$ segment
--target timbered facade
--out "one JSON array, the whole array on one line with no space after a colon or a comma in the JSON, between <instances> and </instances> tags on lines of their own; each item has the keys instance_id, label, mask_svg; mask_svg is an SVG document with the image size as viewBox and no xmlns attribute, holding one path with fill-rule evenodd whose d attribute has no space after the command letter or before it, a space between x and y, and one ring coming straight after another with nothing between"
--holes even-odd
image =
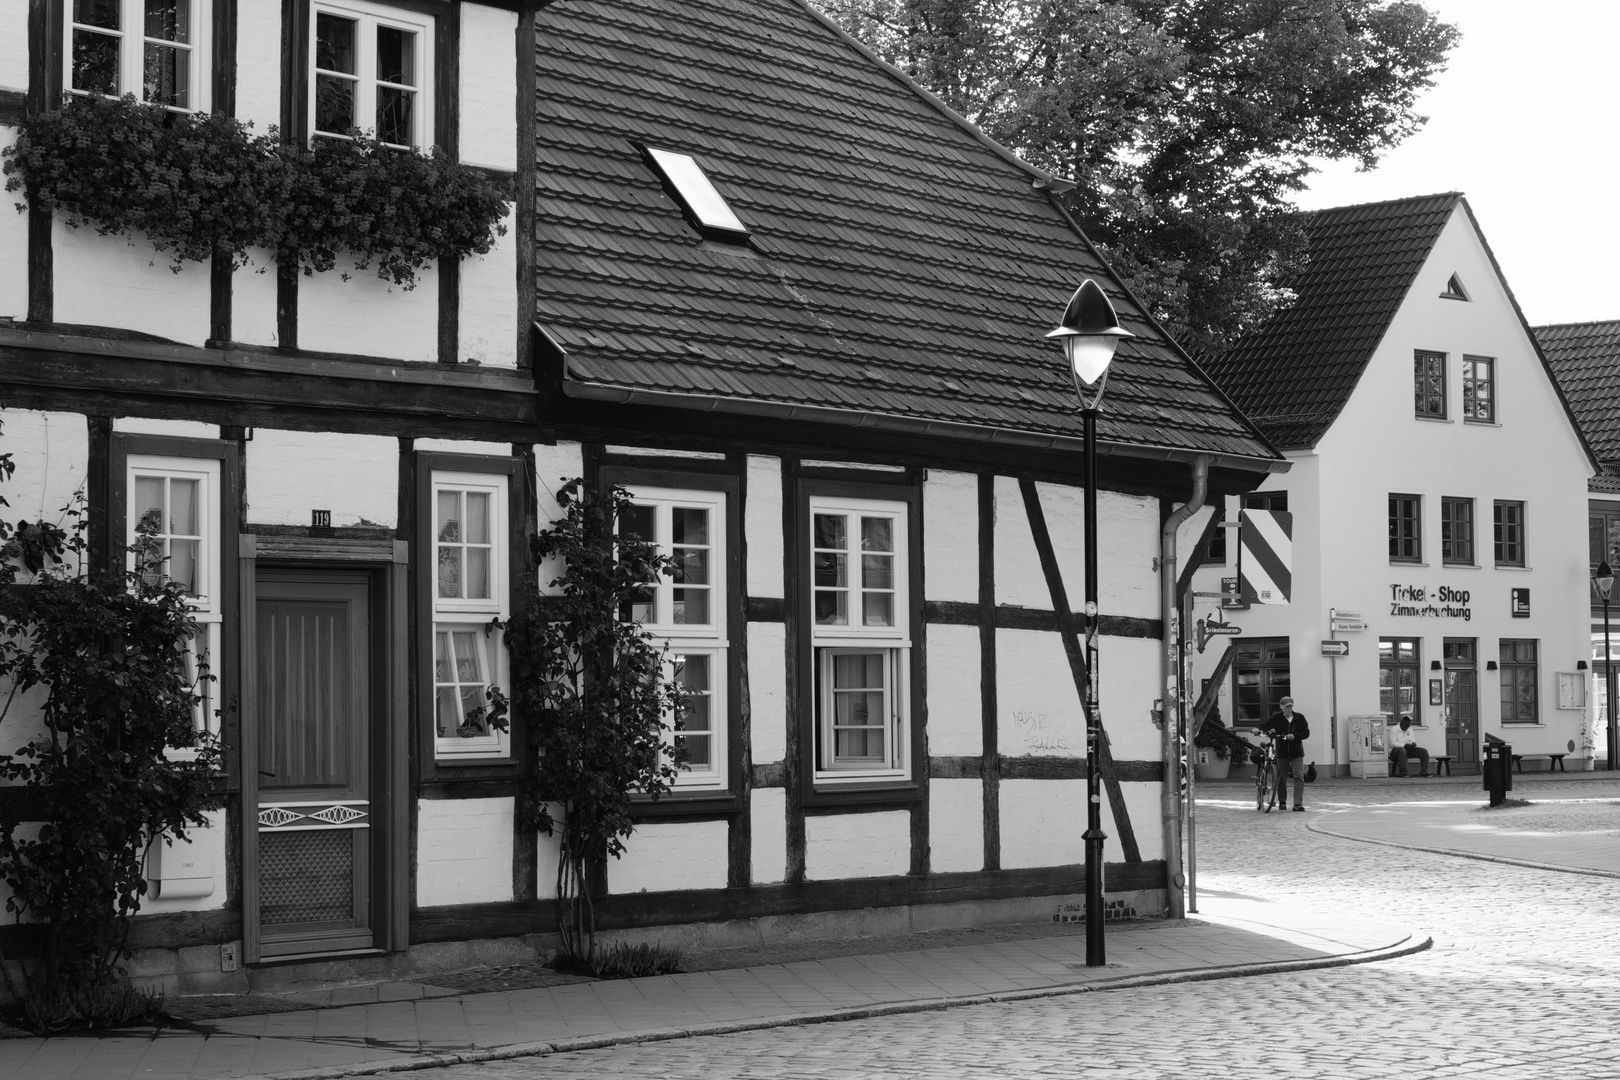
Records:
<instances>
[{"instance_id":1,"label":"timbered facade","mask_svg":"<svg viewBox=\"0 0 1620 1080\"><path fill-rule=\"evenodd\" d=\"M525 605L526 538L559 512L553 494L571 477L629 490L639 523L683 568L625 613L670 645L671 669L698 702L682 736L692 757L672 796L644 804L625 857L604 868L597 923L608 932L743 941L788 916L833 932L1050 916L1082 890L1084 795L1081 424L1062 354L1042 339L1082 278L1102 283L1132 334L1114 363L1100 429L1100 673L1108 898L1143 916L1175 910L1178 851L1174 701L1168 701L1164 524L1182 502L1250 490L1285 463L1116 281L1056 198L1066 184L1017 159L797 0L658 0L530 6L436 0L188 1L188 47L115 34L63 0L0 0L0 25L29 27L25 48L0 49L0 138L66 93L124 90L129 57L162 50L170 81L128 85L175 108L211 108L309 139L330 123L311 101L333 82L389 142L436 146L517 181L511 232L488 257L434 267L411 292L360 273L299 276L278 265L155 267L147 250L30 212L0 222L0 362L6 445L19 462L12 511L49 514L83 491L98 559L112 559L151 522L195 596L228 763L228 803L188 859L165 857L135 930L144 969L176 988L249 985L288 961L447 964L524 946L554 926L555 845L517 815L526 730L492 731L469 712L507 667L485 624ZM221 974L220 946L238 941L249 973ZM94 8L123 35L135 20L115 2ZM334 64L333 34L361 43Z\"/></svg>"}]
</instances>

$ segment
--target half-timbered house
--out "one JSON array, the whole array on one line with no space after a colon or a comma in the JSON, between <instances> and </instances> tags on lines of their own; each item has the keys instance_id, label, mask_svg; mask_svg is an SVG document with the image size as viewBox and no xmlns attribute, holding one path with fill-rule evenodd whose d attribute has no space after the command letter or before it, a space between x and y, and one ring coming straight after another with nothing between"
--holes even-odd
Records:
<instances>
[{"instance_id":1,"label":"half-timbered house","mask_svg":"<svg viewBox=\"0 0 1620 1080\"><path fill-rule=\"evenodd\" d=\"M196 600L218 676L231 801L190 859L165 856L137 928L144 969L179 986L246 985L219 972L221 946L241 942L246 969L267 980L278 961L345 962L345 974L513 954L552 928L555 844L519 819L514 800L527 752L521 716L509 734L463 723L459 701L503 680L502 650L480 628L523 603L524 538L558 512L553 495L567 477L628 488L646 529L696 573L658 588L638 617L671 646L701 704L684 734L694 754L673 795L646 805L624 858L608 865L596 917L605 932L725 942L781 931L836 933L1053 916L1082 889L1085 742L1078 689L1083 572L1081 422L1062 352L1043 339L1081 279L1101 282L1130 333L1112 367L1100 425L1100 682L1108 900L1141 916L1179 910L1175 723L1165 631L1179 505L1251 489L1285 462L1124 290L1061 206L1064 182L1022 162L798 0L639 0L524 6L441 0L181 0L195 29L193 108L212 108L308 137L311 39L339 19L420 49L422 144L516 176L514 231L487 257L436 267L416 291L392 291L368 276L152 265L147 251L29 212L0 223L0 384L27 517L87 492L99 556L114 557L147 507L162 506L172 543L196 555ZM0 104L9 123L72 92L81 4L0 0L4 26L28 26L27 44L0 48Z\"/></svg>"}]
</instances>

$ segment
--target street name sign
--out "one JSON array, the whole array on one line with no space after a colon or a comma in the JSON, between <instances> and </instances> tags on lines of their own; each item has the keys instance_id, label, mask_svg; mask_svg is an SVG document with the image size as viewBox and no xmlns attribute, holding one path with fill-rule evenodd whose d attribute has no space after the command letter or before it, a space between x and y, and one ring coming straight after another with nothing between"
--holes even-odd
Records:
<instances>
[{"instance_id":1,"label":"street name sign","mask_svg":"<svg viewBox=\"0 0 1620 1080\"><path fill-rule=\"evenodd\" d=\"M1321 640L1321 652L1323 656L1334 657L1349 656L1349 641Z\"/></svg>"}]
</instances>

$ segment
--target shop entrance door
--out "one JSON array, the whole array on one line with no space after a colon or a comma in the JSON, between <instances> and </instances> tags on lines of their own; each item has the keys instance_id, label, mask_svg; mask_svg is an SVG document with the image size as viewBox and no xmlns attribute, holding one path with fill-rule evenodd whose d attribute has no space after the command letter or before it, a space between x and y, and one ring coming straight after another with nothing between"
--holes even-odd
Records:
<instances>
[{"instance_id":1,"label":"shop entrance door","mask_svg":"<svg viewBox=\"0 0 1620 1080\"><path fill-rule=\"evenodd\" d=\"M1445 685L1446 751L1455 765L1470 765L1479 762L1478 735L1477 652L1475 639L1447 638L1443 642Z\"/></svg>"},{"instance_id":2,"label":"shop entrance door","mask_svg":"<svg viewBox=\"0 0 1620 1080\"><path fill-rule=\"evenodd\" d=\"M371 578L365 572L313 570L261 570L256 577L254 625L254 706L257 788L254 840L245 873L251 877L246 917L256 926L259 958L372 949L375 945L379 845L373 844L373 774L376 767Z\"/></svg>"}]
</instances>

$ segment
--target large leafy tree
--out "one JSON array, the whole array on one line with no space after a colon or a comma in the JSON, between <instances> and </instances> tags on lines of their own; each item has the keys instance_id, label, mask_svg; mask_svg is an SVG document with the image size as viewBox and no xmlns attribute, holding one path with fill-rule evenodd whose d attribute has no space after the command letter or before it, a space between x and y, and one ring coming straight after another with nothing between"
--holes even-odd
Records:
<instances>
[{"instance_id":1,"label":"large leafy tree","mask_svg":"<svg viewBox=\"0 0 1620 1080\"><path fill-rule=\"evenodd\" d=\"M1414 102L1441 69L1459 34L1415 0L817 0L844 26L1024 158L1079 185L1064 201L1139 294L1192 351L1216 353L1291 297L1282 284L1306 256L1305 239L1287 203L1312 171L1311 159L1355 160L1365 168L1424 124Z\"/></svg>"}]
</instances>

